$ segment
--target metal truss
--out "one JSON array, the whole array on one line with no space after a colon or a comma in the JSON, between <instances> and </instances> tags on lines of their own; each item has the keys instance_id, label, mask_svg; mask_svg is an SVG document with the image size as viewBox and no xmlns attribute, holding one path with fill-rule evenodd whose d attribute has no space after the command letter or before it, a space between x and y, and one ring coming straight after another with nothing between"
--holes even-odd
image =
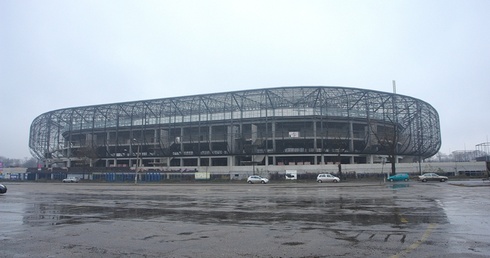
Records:
<instances>
[{"instance_id":1,"label":"metal truss","mask_svg":"<svg viewBox=\"0 0 490 258\"><path fill-rule=\"evenodd\" d=\"M241 150L229 145L236 145L234 140L246 134L241 128L241 124L248 123L265 124L264 130L249 138L260 139L271 146L262 147L266 153L281 153L271 142L279 135L270 124L287 121L307 121L319 124L318 128L300 130L309 131L304 134L315 138L315 148L302 151L327 153L333 148L324 146L322 138L332 138L333 132L327 123L338 122L347 125L351 123L362 125L362 129L346 134L355 147L348 147L346 152L361 154L389 154L387 148L380 148L391 137L396 155L407 155L425 158L437 153L441 145L440 123L438 113L430 104L412 97L378 91L341 87L309 86L307 87L281 87L179 97L69 108L52 111L42 114L33 120L30 130L29 145L32 155L42 160L69 158L75 156L75 150L86 149L95 148L96 155L100 158L116 158L124 152L131 156L135 155L135 145L144 147L152 146L159 151L146 150L147 154L156 157L165 157L184 154L185 150L172 150L172 144L176 144L176 136L195 144L192 151L194 155L205 153L212 141L207 136L217 132L210 128L214 125L227 126L232 129L223 129L224 151L230 155L240 154ZM190 131L179 136L185 129ZM347 131L355 131L347 127Z\"/></svg>"}]
</instances>

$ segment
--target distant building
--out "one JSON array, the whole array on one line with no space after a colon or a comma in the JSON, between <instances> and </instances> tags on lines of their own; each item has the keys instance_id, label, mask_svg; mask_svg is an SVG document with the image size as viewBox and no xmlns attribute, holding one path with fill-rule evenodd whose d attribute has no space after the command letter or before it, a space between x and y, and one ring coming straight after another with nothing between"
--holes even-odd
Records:
<instances>
[{"instance_id":1,"label":"distant building","mask_svg":"<svg viewBox=\"0 0 490 258\"><path fill-rule=\"evenodd\" d=\"M438 112L429 104L416 98L390 93L355 88L315 86L311 87L281 87L168 98L68 108L46 112L33 120L30 130L29 146L33 155L44 162L45 166L74 167L135 167L185 168L224 167L259 166L316 165L340 163L351 164L380 163L391 157L396 158L397 162L412 162L435 155L442 145Z\"/></svg>"}]
</instances>

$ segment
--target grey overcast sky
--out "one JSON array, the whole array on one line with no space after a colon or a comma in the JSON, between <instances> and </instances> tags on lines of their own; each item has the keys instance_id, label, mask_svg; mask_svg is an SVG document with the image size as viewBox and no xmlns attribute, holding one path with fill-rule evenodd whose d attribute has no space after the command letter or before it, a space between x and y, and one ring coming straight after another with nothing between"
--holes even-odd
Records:
<instances>
[{"instance_id":1,"label":"grey overcast sky","mask_svg":"<svg viewBox=\"0 0 490 258\"><path fill-rule=\"evenodd\" d=\"M343 86L393 92L392 81L396 81L397 93L414 97L430 103L439 112L443 144L440 151L447 154L456 150L473 150L477 144L487 141L489 135L490 63L490 0L422 0L318 1L304 0L188 1L128 1L2 0L0 4L0 156L23 159L31 156L28 147L29 129L34 118L43 113L62 108L139 100L282 86Z\"/></svg>"}]
</instances>

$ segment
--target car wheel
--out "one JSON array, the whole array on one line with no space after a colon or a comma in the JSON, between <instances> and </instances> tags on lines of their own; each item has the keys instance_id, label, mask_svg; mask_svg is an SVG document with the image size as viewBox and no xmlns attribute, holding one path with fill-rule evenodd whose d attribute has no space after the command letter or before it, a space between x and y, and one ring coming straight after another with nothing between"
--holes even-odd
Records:
<instances>
[{"instance_id":1,"label":"car wheel","mask_svg":"<svg viewBox=\"0 0 490 258\"><path fill-rule=\"evenodd\" d=\"M390 183L391 182L395 181L393 179L389 179Z\"/></svg>"},{"instance_id":2,"label":"car wheel","mask_svg":"<svg viewBox=\"0 0 490 258\"><path fill-rule=\"evenodd\" d=\"M444 179L439 180L442 182L445 182L447 180L443 178Z\"/></svg>"},{"instance_id":3,"label":"car wheel","mask_svg":"<svg viewBox=\"0 0 490 258\"><path fill-rule=\"evenodd\" d=\"M316 181L319 183L322 183L322 181L320 180Z\"/></svg>"},{"instance_id":4,"label":"car wheel","mask_svg":"<svg viewBox=\"0 0 490 258\"><path fill-rule=\"evenodd\" d=\"M422 179L422 182L427 182L427 179Z\"/></svg>"},{"instance_id":5,"label":"car wheel","mask_svg":"<svg viewBox=\"0 0 490 258\"><path fill-rule=\"evenodd\" d=\"M339 181L335 179L334 178L333 182L336 183Z\"/></svg>"},{"instance_id":6,"label":"car wheel","mask_svg":"<svg viewBox=\"0 0 490 258\"><path fill-rule=\"evenodd\" d=\"M406 178L403 180L406 182L409 180Z\"/></svg>"},{"instance_id":7,"label":"car wheel","mask_svg":"<svg viewBox=\"0 0 490 258\"><path fill-rule=\"evenodd\" d=\"M261 181L262 184L266 184L266 182L265 181Z\"/></svg>"},{"instance_id":8,"label":"car wheel","mask_svg":"<svg viewBox=\"0 0 490 258\"><path fill-rule=\"evenodd\" d=\"M251 181L247 181L247 183L252 184L252 182Z\"/></svg>"}]
</instances>

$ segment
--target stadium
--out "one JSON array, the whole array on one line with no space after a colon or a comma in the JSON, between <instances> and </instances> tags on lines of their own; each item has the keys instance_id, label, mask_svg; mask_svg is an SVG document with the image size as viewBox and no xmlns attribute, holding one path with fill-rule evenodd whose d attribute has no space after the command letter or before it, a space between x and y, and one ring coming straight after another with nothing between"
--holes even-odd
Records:
<instances>
[{"instance_id":1,"label":"stadium","mask_svg":"<svg viewBox=\"0 0 490 258\"><path fill-rule=\"evenodd\" d=\"M33 120L30 130L29 145L32 155L42 161L43 167L68 168L86 167L91 168L130 168L190 171L245 171L280 171L289 166L296 168L307 167L313 171L318 167L330 164L375 164L394 159L398 163L413 163L435 155L441 147L440 125L438 113L430 104L412 97L391 93L347 87L306 86L257 89L117 103L60 109L42 114Z\"/></svg>"}]
</instances>

